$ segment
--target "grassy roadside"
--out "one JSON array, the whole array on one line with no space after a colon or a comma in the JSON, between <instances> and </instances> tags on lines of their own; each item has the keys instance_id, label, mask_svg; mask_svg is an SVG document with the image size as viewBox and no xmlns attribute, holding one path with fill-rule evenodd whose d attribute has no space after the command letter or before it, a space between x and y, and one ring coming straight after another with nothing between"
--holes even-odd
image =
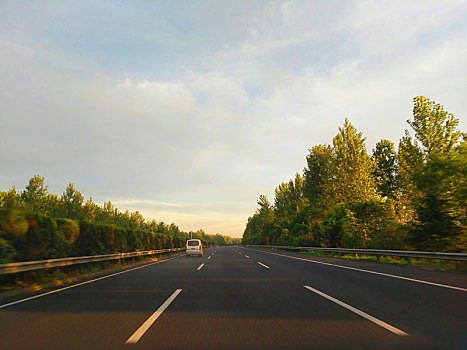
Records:
<instances>
[{"instance_id":1,"label":"grassy roadside","mask_svg":"<svg viewBox=\"0 0 467 350\"><path fill-rule=\"evenodd\" d=\"M411 266L440 270L467 273L467 262L458 262L434 259L421 259L411 258L410 261L402 257L382 256L379 257L370 255L336 253L332 253L317 251L294 251L305 255L318 256L337 258L352 260L369 261L383 263Z\"/></svg>"}]
</instances>

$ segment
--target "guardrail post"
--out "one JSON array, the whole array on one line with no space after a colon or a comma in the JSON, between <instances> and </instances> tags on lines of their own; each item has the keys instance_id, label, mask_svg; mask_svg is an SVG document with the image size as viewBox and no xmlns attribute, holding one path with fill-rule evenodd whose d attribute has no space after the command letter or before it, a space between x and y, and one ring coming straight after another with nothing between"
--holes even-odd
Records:
<instances>
[{"instance_id":1,"label":"guardrail post","mask_svg":"<svg viewBox=\"0 0 467 350\"><path fill-rule=\"evenodd\" d=\"M411 258L409 257L405 257L405 258L409 265L411 264Z\"/></svg>"}]
</instances>

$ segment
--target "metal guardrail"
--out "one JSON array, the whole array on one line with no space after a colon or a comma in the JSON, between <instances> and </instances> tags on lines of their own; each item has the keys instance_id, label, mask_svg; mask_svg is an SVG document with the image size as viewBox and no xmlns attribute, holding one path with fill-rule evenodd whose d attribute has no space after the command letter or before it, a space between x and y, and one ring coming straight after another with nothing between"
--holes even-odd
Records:
<instances>
[{"instance_id":1,"label":"metal guardrail","mask_svg":"<svg viewBox=\"0 0 467 350\"><path fill-rule=\"evenodd\" d=\"M181 248L176 248L156 250L137 252L121 253L104 255L73 257L35 261L0 264L0 274L8 274L22 272L68 266L78 264L111 260L123 259L141 256L144 256L160 254L185 250L185 247Z\"/></svg>"},{"instance_id":2,"label":"metal guardrail","mask_svg":"<svg viewBox=\"0 0 467 350\"><path fill-rule=\"evenodd\" d=\"M278 249L287 250L295 250L301 251L305 250L310 251L319 251L337 253L344 253L368 255L383 256L393 256L402 257L407 259L414 258L434 259L456 261L467 261L467 254L463 253L455 253L433 252L413 251L391 250L363 249L335 248L311 247L278 246L272 245L246 245L246 246Z\"/></svg>"}]
</instances>

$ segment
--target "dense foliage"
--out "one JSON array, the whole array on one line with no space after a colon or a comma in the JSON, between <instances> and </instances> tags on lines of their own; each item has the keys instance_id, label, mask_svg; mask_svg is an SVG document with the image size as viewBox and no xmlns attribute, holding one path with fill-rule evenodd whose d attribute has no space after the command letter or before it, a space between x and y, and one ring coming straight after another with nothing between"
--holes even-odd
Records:
<instances>
[{"instance_id":1,"label":"dense foliage","mask_svg":"<svg viewBox=\"0 0 467 350\"><path fill-rule=\"evenodd\" d=\"M467 252L467 145L466 134L456 131L458 121L440 105L420 96L414 98L413 120L407 120L415 134L413 138L407 129L399 143L397 151L391 141L383 139L377 143L371 155L367 153L364 138L347 119L333 140L332 145L318 145L311 148L306 158L307 165L302 174L297 173L294 179L279 185L275 190L275 197L272 205L263 194L258 201L258 209L248 220L242 239L243 244L265 244L360 248L407 249Z\"/></svg>"},{"instance_id":2,"label":"dense foliage","mask_svg":"<svg viewBox=\"0 0 467 350\"><path fill-rule=\"evenodd\" d=\"M94 203L91 198L85 203L80 192L76 190L73 183L69 183L61 197L49 193L43 177L36 175L30 179L24 191L18 193L14 186L7 191L0 192L0 263L65 257L72 256L91 255L150 250L177 247L183 247L189 237L201 239L204 245L222 245L231 244L238 240L221 234L210 235L201 230L194 232L183 232L174 224L167 224L153 220L147 222L139 212L120 211L109 201L100 206Z\"/></svg>"}]
</instances>

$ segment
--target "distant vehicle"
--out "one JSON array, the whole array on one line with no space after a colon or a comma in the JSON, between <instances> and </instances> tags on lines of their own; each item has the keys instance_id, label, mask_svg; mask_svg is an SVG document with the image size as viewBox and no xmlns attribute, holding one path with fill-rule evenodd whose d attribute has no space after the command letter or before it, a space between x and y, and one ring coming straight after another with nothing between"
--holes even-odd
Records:
<instances>
[{"instance_id":1,"label":"distant vehicle","mask_svg":"<svg viewBox=\"0 0 467 350\"><path fill-rule=\"evenodd\" d=\"M198 239L191 239L186 242L186 256L194 255L203 256L203 249L201 241Z\"/></svg>"}]
</instances>

